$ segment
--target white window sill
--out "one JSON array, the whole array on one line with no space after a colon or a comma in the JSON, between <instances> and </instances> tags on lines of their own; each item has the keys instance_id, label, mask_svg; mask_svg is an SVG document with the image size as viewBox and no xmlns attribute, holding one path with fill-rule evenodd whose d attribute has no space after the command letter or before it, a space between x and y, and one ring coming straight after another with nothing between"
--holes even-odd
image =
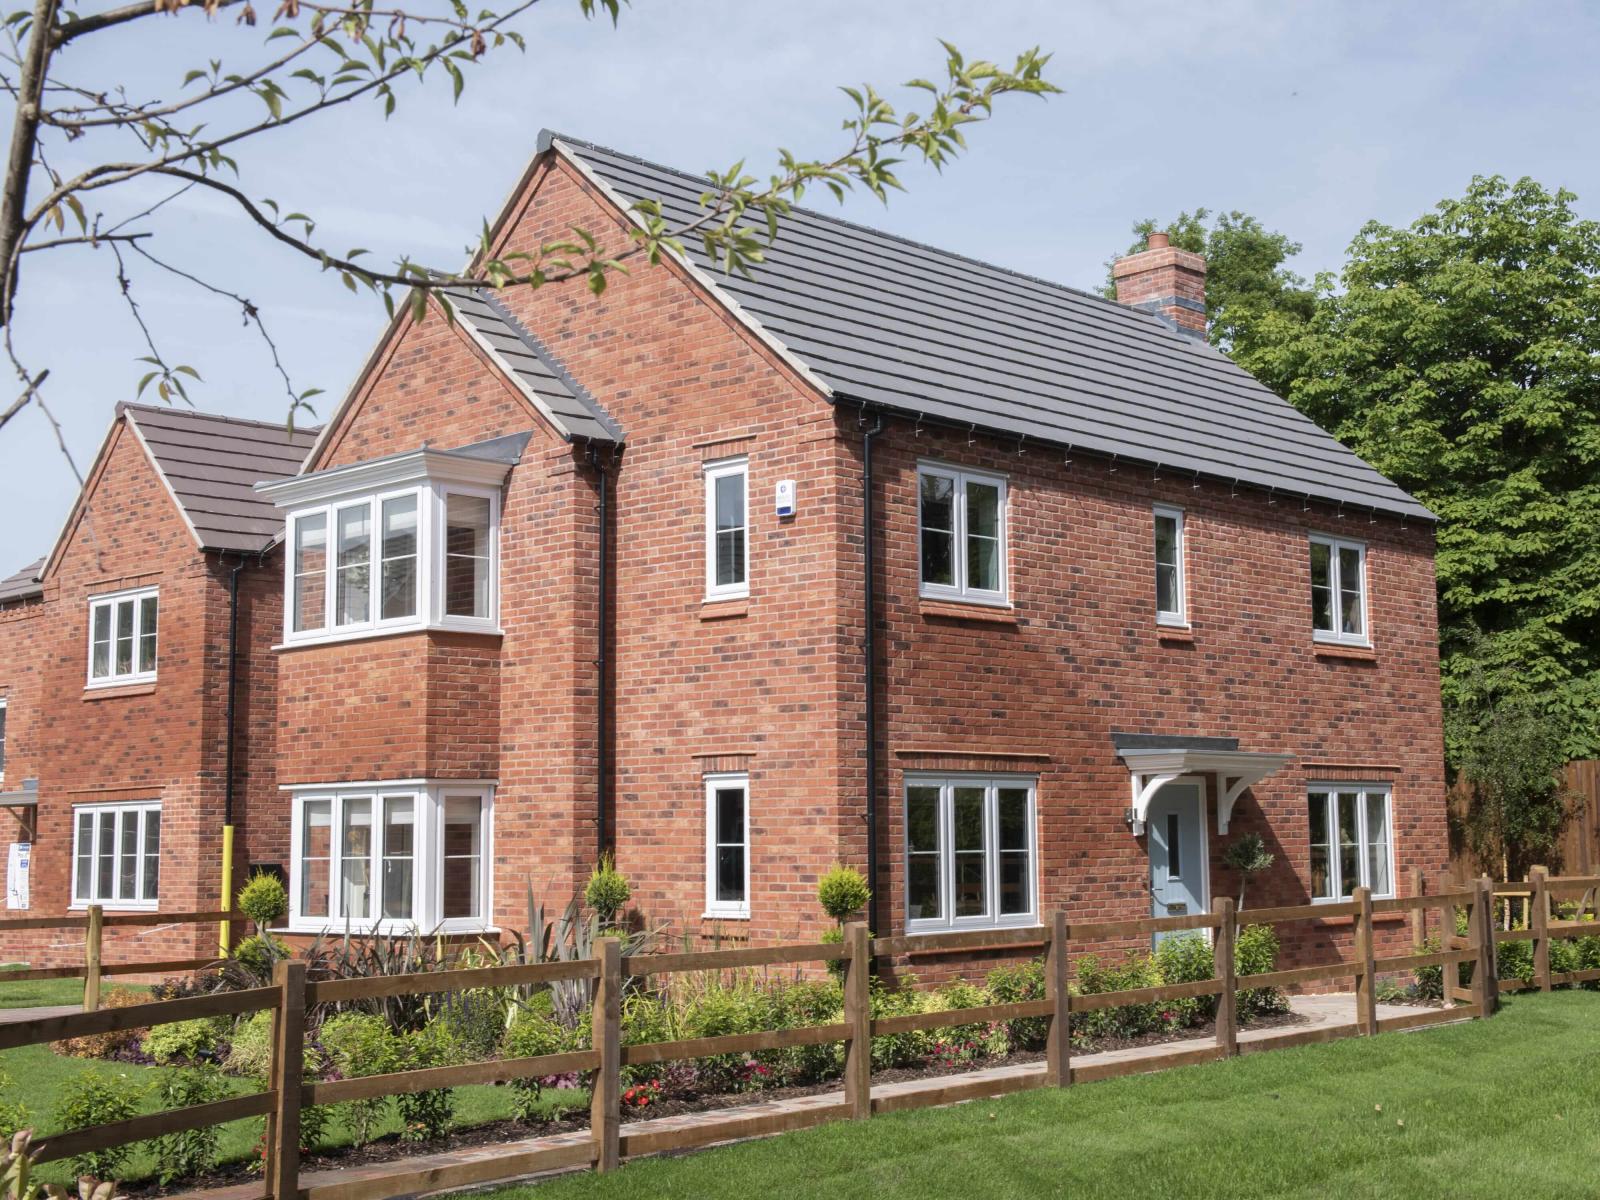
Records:
<instances>
[{"instance_id":1,"label":"white window sill","mask_svg":"<svg viewBox=\"0 0 1600 1200\"><path fill-rule=\"evenodd\" d=\"M74 901L69 906L69 911L85 912L91 907L98 905L105 913L132 913L155 912L159 910L159 901L140 902L130 901L91 901Z\"/></svg>"},{"instance_id":2,"label":"white window sill","mask_svg":"<svg viewBox=\"0 0 1600 1200\"><path fill-rule=\"evenodd\" d=\"M1157 612L1156 624L1163 628L1187 631L1191 628L1190 624L1183 615L1163 613Z\"/></svg>"},{"instance_id":3,"label":"white window sill","mask_svg":"<svg viewBox=\"0 0 1600 1200\"><path fill-rule=\"evenodd\" d=\"M1001 609L1009 609L1013 607L1008 597L991 594L963 592L954 589L932 588L925 585L919 589L919 598L924 600L960 604L973 605Z\"/></svg>"},{"instance_id":4,"label":"white window sill","mask_svg":"<svg viewBox=\"0 0 1600 1200\"><path fill-rule=\"evenodd\" d=\"M1318 645L1341 647L1356 649L1373 649L1373 644L1369 638L1342 637L1322 631L1313 631L1313 642Z\"/></svg>"},{"instance_id":5,"label":"white window sill","mask_svg":"<svg viewBox=\"0 0 1600 1200\"><path fill-rule=\"evenodd\" d=\"M345 632L310 635L280 642L270 648L274 651L294 650L305 647L328 645L431 632L478 634L486 636L503 636L503 630L496 624L459 624L436 622L363 629Z\"/></svg>"},{"instance_id":6,"label":"white window sill","mask_svg":"<svg viewBox=\"0 0 1600 1200\"><path fill-rule=\"evenodd\" d=\"M153 672L144 674L95 679L91 678L85 685L85 690L95 690L121 688L155 684L157 680L157 674Z\"/></svg>"},{"instance_id":7,"label":"white window sill","mask_svg":"<svg viewBox=\"0 0 1600 1200\"><path fill-rule=\"evenodd\" d=\"M376 936L386 937L418 935L423 937L444 936L464 936L498 934L501 930L492 924L481 922L446 923L427 930L411 921L397 920L386 920L374 923L369 921L351 921L348 927L342 922L300 921L268 930L275 935L342 937L347 933L353 938Z\"/></svg>"},{"instance_id":8,"label":"white window sill","mask_svg":"<svg viewBox=\"0 0 1600 1200\"><path fill-rule=\"evenodd\" d=\"M977 932L1000 932L1021 929L1042 929L1043 925L1037 916L1031 914L1024 917L1011 918L1004 921L954 925L943 922L936 923L906 922L906 936L931 936L963 934Z\"/></svg>"},{"instance_id":9,"label":"white window sill","mask_svg":"<svg viewBox=\"0 0 1600 1200\"><path fill-rule=\"evenodd\" d=\"M747 908L742 910L707 910L702 913L702 920L749 920L751 915L749 909Z\"/></svg>"},{"instance_id":10,"label":"white window sill","mask_svg":"<svg viewBox=\"0 0 1600 1200\"><path fill-rule=\"evenodd\" d=\"M703 597L702 604L715 604L728 601L748 600L750 596L750 591L747 587L742 589L725 591L709 592Z\"/></svg>"},{"instance_id":11,"label":"white window sill","mask_svg":"<svg viewBox=\"0 0 1600 1200\"><path fill-rule=\"evenodd\" d=\"M1312 898L1311 906L1324 905L1335 905L1355 902L1354 897L1340 897L1336 898L1326 897ZM1396 892L1373 893L1371 897L1373 901L1392 899L1396 897ZM1249 910L1240 910L1241 914Z\"/></svg>"}]
</instances>

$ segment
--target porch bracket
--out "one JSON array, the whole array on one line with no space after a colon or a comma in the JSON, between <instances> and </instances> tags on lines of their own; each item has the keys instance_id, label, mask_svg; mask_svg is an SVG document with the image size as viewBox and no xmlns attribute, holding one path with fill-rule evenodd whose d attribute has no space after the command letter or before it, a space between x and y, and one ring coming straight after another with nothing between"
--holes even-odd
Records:
<instances>
[{"instance_id":1,"label":"porch bracket","mask_svg":"<svg viewBox=\"0 0 1600 1200\"><path fill-rule=\"evenodd\" d=\"M1237 800L1254 780L1250 775L1240 775L1235 777L1219 776L1221 788L1217 804L1217 831L1220 836L1228 833L1233 809Z\"/></svg>"},{"instance_id":2,"label":"porch bracket","mask_svg":"<svg viewBox=\"0 0 1600 1200\"><path fill-rule=\"evenodd\" d=\"M1149 809L1160 789L1184 776L1209 775L1216 779L1216 827L1219 834L1227 834L1236 803L1247 789L1292 762L1291 754L1238 751L1233 739L1209 739L1144 735L1135 743L1132 735L1121 735L1124 744L1118 745L1118 754L1130 773L1132 803L1125 816L1135 837L1144 835Z\"/></svg>"},{"instance_id":3,"label":"porch bracket","mask_svg":"<svg viewBox=\"0 0 1600 1200\"><path fill-rule=\"evenodd\" d=\"M1133 836L1144 835L1149 804L1161 788L1180 777L1181 772L1171 772L1148 774L1133 773L1131 777L1133 801L1129 814L1129 820Z\"/></svg>"}]
</instances>

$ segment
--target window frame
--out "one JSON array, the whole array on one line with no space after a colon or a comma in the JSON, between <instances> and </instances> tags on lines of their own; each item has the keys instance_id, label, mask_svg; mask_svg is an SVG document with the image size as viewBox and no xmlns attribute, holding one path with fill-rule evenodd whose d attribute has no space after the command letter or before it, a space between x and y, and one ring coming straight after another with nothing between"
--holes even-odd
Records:
<instances>
[{"instance_id":1,"label":"window frame","mask_svg":"<svg viewBox=\"0 0 1600 1200\"><path fill-rule=\"evenodd\" d=\"M1317 628L1314 602L1311 610L1313 639L1316 643L1361 647L1371 647L1368 548L1367 543L1358 539L1314 532L1309 534L1307 544L1308 600L1315 586L1311 562L1312 546L1325 545L1329 550L1329 586L1331 594L1331 616L1334 628L1329 631ZM1342 549L1355 550L1359 558L1361 630L1358 634L1343 633L1342 628L1342 568L1339 554Z\"/></svg>"},{"instance_id":2,"label":"window frame","mask_svg":"<svg viewBox=\"0 0 1600 1200\"><path fill-rule=\"evenodd\" d=\"M1305 789L1309 826L1309 805L1313 794L1326 794L1329 798L1326 833L1328 838L1330 896L1311 895L1311 904L1333 904L1349 902L1342 888L1342 870L1339 860L1338 825L1338 797L1340 793L1357 793L1360 797L1357 808L1358 865L1359 886L1370 886L1370 835L1368 827L1368 798L1376 794L1383 794L1389 888L1385 892L1372 891L1372 899L1387 899L1397 895L1395 832L1392 783L1343 781L1308 782ZM1310 846L1308 834L1307 881L1309 895L1312 888Z\"/></svg>"},{"instance_id":3,"label":"window frame","mask_svg":"<svg viewBox=\"0 0 1600 1200\"><path fill-rule=\"evenodd\" d=\"M292 793L288 891L290 904L283 929L296 933L340 932L346 928L347 915L342 912L341 877L343 855L340 844L345 805L352 801L369 801L373 831L368 853L368 916L348 916L348 927L352 932L390 934L417 932L424 935L493 932L493 844L495 784L488 781L397 780L323 785L291 785L281 789ZM480 798L479 917L443 918L443 901L445 805L448 797L470 795ZM389 800L412 800L412 915L408 918L383 917L384 818ZM302 910L305 816L308 804L328 802L330 823L328 914L307 916Z\"/></svg>"},{"instance_id":4,"label":"window frame","mask_svg":"<svg viewBox=\"0 0 1600 1200\"><path fill-rule=\"evenodd\" d=\"M993 472L928 460L918 462L916 479L917 561L919 596L924 599L949 601L998 607L1009 607L1009 482L1006 476ZM993 486L998 490L998 590L971 587L968 576L967 550L968 530L966 495L971 481ZM952 502L952 584L930 583L923 578L923 544L925 531L922 516L922 482L925 477L946 478L954 484Z\"/></svg>"},{"instance_id":5,"label":"window frame","mask_svg":"<svg viewBox=\"0 0 1600 1200\"><path fill-rule=\"evenodd\" d=\"M751 794L749 772L721 772L703 775L705 835L705 918L749 920L751 913L751 895L750 886L752 859L751 824ZM738 903L719 900L716 894L716 853L721 844L717 839L716 791L738 785L743 791L743 838L744 858L743 901Z\"/></svg>"},{"instance_id":6,"label":"window frame","mask_svg":"<svg viewBox=\"0 0 1600 1200\"><path fill-rule=\"evenodd\" d=\"M428 479L418 483L339 496L291 508L286 515L283 645L323 644L398 633L434 629L499 633L501 564L501 506L499 489ZM483 616L449 615L445 610L447 540L444 535L448 497L460 494L489 501L489 554L488 613ZM416 498L417 526L415 614L382 618L382 521L385 502L407 497ZM336 625L338 512L365 506L371 531L367 615L362 621ZM302 522L320 517L325 525L325 567L323 573L323 624L310 629L294 630L298 564L296 558L298 531Z\"/></svg>"},{"instance_id":7,"label":"window frame","mask_svg":"<svg viewBox=\"0 0 1600 1200\"><path fill-rule=\"evenodd\" d=\"M1040 925L1039 872L1038 775L944 772L906 772L901 782L901 841L902 899L906 910L905 931L908 935L972 930L1034 927ZM984 786L985 884L988 913L981 917L956 917L954 901L953 794L956 787ZM912 787L936 787L940 790L938 815L941 903L943 914L937 918L910 918L910 823L908 819L909 792ZM999 899L998 792L1018 787L1027 790L1028 875L1029 909L1025 914L999 914Z\"/></svg>"},{"instance_id":8,"label":"window frame","mask_svg":"<svg viewBox=\"0 0 1600 1200\"><path fill-rule=\"evenodd\" d=\"M88 596L86 688L110 688L157 682L162 639L159 586L145 586ZM127 673L115 672L116 626L116 611L121 602L132 600L133 606L133 670ZM156 602L156 646L149 670L139 670L140 621L146 598ZM108 651L108 674L96 677L94 660L96 612L103 608L110 609L110 639Z\"/></svg>"},{"instance_id":9,"label":"window frame","mask_svg":"<svg viewBox=\"0 0 1600 1200\"><path fill-rule=\"evenodd\" d=\"M143 895L144 888L148 813L153 813L160 818L163 802L157 798L136 801L104 801L73 805L71 811L72 833L69 875L69 909L83 909L96 905L108 910L127 911L156 911L159 906L162 871L159 838L156 853L157 880L156 893L152 896ZM92 814L91 836L97 840L101 817L110 816L113 823L113 896L97 898L98 887L92 885L88 893L84 891L79 876L80 842L80 814ZM133 898L115 897L114 891L121 874L122 845L116 831L125 814L138 814L136 861L137 890L142 894ZM91 885L98 884L99 852L90 846Z\"/></svg>"},{"instance_id":10,"label":"window frame","mask_svg":"<svg viewBox=\"0 0 1600 1200\"><path fill-rule=\"evenodd\" d=\"M1158 503L1152 506L1152 553L1155 572L1155 599L1157 624L1165 627L1188 628L1186 552L1187 544L1185 510L1179 506ZM1159 577L1162 564L1156 554L1155 544L1158 522L1164 518L1175 521L1176 571L1176 586L1177 610L1161 610Z\"/></svg>"},{"instance_id":11,"label":"window frame","mask_svg":"<svg viewBox=\"0 0 1600 1200\"><path fill-rule=\"evenodd\" d=\"M704 510L705 600L710 601L745 598L750 594L750 574L751 512L748 456L742 456L712 460L702 464ZM735 477L741 478L744 506L742 581L735 584L719 584L717 580L717 549L716 494L717 484L721 479Z\"/></svg>"}]
</instances>

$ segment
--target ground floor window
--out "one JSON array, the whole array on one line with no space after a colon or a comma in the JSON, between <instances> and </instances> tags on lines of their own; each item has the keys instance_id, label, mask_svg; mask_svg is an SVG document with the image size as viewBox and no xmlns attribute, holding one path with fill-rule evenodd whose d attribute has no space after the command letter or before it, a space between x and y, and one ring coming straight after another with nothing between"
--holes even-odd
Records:
<instances>
[{"instance_id":1,"label":"ground floor window","mask_svg":"<svg viewBox=\"0 0 1600 1200\"><path fill-rule=\"evenodd\" d=\"M749 828L749 778L744 773L705 776L706 798L706 916L746 918L750 915L749 892L750 847Z\"/></svg>"},{"instance_id":2,"label":"ground floor window","mask_svg":"<svg viewBox=\"0 0 1600 1200\"><path fill-rule=\"evenodd\" d=\"M160 854L161 804L155 801L127 804L85 805L74 808L74 842L71 902L75 905L104 904L132 908L155 908L158 897Z\"/></svg>"},{"instance_id":3,"label":"ground floor window","mask_svg":"<svg viewBox=\"0 0 1600 1200\"><path fill-rule=\"evenodd\" d=\"M490 887L487 846L491 835L492 789L489 785L443 782L294 788L289 927L306 930L336 927L437 930L481 929L488 923Z\"/></svg>"},{"instance_id":4,"label":"ground floor window","mask_svg":"<svg viewBox=\"0 0 1600 1200\"><path fill-rule=\"evenodd\" d=\"M1033 924L1037 921L1035 807L1036 783L1030 776L936 776L914 775L906 778L905 791L907 929L912 932Z\"/></svg>"},{"instance_id":5,"label":"ground floor window","mask_svg":"<svg viewBox=\"0 0 1600 1200\"><path fill-rule=\"evenodd\" d=\"M1391 790L1387 785L1313 784L1309 790L1310 876L1312 900L1335 901L1352 896L1358 886L1367 886L1376 898L1394 895L1391 832Z\"/></svg>"}]
</instances>

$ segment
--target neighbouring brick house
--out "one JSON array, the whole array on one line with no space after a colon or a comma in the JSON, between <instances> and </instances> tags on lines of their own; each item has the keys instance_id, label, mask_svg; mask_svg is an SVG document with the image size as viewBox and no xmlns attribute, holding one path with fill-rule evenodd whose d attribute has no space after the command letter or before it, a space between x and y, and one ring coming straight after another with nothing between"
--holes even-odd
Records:
<instances>
[{"instance_id":1,"label":"neighbouring brick house","mask_svg":"<svg viewBox=\"0 0 1600 1200\"><path fill-rule=\"evenodd\" d=\"M1028 925L1056 906L1078 919L1191 911L1239 888L1220 860L1230 839L1256 831L1276 857L1249 904L1335 899L1364 883L1381 895L1447 865L1431 515L1203 341L1204 261L1154 240L1115 268L1122 305L813 213L795 212L752 279L724 277L695 252L614 279L601 297L563 286L455 296L456 321L397 315L313 445L255 478L287 522L264 521L247 580L263 587L244 626L249 721L234 726L240 862L282 868L291 885L290 930L420 927L466 933L523 925L528 892L557 907L579 888L602 848L613 847L643 921L683 934L767 940L816 934L815 877L837 860L871 871L880 932ZM181 536L184 504L96 502L149 541L134 563L89 569L73 525L43 569L44 595L0 616L46 649L43 681L27 684L27 652L0 643L0 688L31 689L63 740L86 721L61 656L88 654L87 595L141 584L135 564L196 580L191 674L176 632L161 643L160 709L187 734L143 756L169 773L162 829L184 823L199 871L162 873L163 907L215 892L221 713L228 552ZM532 248L582 226L606 242L626 239L631 200L659 196L673 218L693 212L703 180L548 134L493 230L497 253ZM32 734L42 826L32 881L36 907L64 896L71 803L130 773L86 772L68 789L48 736ZM136 697L95 722L108 743L159 718ZM1329 953L1349 936L1335 920L1292 936L1290 959ZM120 420L143 429L156 417L130 408Z\"/></svg>"}]
</instances>

